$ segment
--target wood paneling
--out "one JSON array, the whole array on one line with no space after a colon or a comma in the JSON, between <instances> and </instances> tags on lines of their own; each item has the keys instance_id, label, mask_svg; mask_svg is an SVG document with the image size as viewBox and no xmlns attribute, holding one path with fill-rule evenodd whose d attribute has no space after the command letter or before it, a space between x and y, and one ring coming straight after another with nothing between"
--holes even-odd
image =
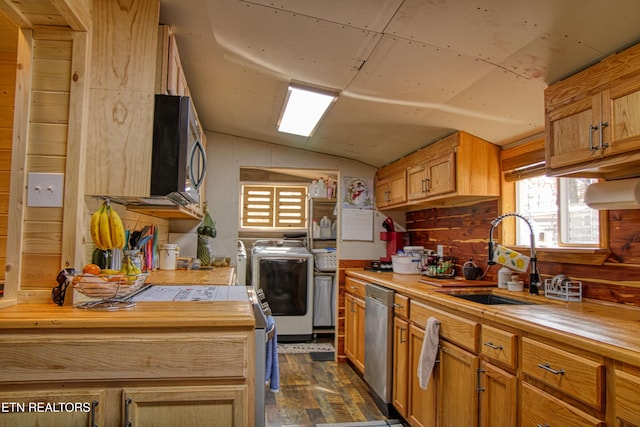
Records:
<instances>
[{"instance_id":1,"label":"wood paneling","mask_svg":"<svg viewBox=\"0 0 640 427\"><path fill-rule=\"evenodd\" d=\"M2 295L5 273L8 213L12 151L13 127L17 57L17 41L18 29L4 15L0 13L0 52L0 267L0 295Z\"/></svg>"},{"instance_id":2,"label":"wood paneling","mask_svg":"<svg viewBox=\"0 0 640 427\"><path fill-rule=\"evenodd\" d=\"M569 275L572 279L582 281L584 297L613 302L640 306L640 210L614 210L608 212L609 220L609 246L611 253L609 260L603 265L589 265L543 261L539 262L539 268L542 278L549 278L561 273ZM469 206L460 207L428 209L406 213L407 225L412 244L435 250L438 244L443 245L445 249L445 255L457 256L458 266L457 275L463 275L460 266L469 259L473 259L482 269L486 267L490 221L498 216L498 201L488 201ZM495 281L498 268L492 267L487 274L486 279ZM500 235L497 231L494 237Z\"/></svg>"}]
</instances>

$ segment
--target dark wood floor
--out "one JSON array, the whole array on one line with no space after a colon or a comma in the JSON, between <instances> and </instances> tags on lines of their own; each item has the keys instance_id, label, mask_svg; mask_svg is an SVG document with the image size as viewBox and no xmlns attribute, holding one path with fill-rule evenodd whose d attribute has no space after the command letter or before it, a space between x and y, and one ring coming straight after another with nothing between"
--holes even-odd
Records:
<instances>
[{"instance_id":1,"label":"dark wood floor","mask_svg":"<svg viewBox=\"0 0 640 427\"><path fill-rule=\"evenodd\" d=\"M384 420L385 416L380 412L369 394L368 387L349 364L330 361L313 361L308 353L304 354L279 354L280 374L280 392L274 393L267 391L265 401L266 427L297 426L312 426L323 423L343 423Z\"/></svg>"}]
</instances>

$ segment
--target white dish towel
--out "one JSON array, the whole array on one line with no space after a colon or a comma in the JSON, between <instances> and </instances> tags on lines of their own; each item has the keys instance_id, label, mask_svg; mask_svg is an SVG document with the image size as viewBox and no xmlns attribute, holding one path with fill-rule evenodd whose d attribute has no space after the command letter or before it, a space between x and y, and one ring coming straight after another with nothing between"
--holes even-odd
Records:
<instances>
[{"instance_id":1,"label":"white dish towel","mask_svg":"<svg viewBox=\"0 0 640 427\"><path fill-rule=\"evenodd\" d=\"M421 389L427 389L430 377L438 354L439 332L440 322L434 317L429 317L427 321L420 357L418 363L417 374L419 381L419 385Z\"/></svg>"}]
</instances>

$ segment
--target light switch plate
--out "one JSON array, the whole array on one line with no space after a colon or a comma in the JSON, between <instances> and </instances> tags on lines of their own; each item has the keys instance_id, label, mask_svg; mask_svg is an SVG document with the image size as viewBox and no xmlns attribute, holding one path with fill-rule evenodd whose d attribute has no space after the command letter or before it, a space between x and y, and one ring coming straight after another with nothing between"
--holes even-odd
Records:
<instances>
[{"instance_id":1,"label":"light switch plate","mask_svg":"<svg viewBox=\"0 0 640 427\"><path fill-rule=\"evenodd\" d=\"M32 207L63 207L64 174L60 173L36 173L32 172L28 174L28 191L27 206Z\"/></svg>"},{"instance_id":2,"label":"light switch plate","mask_svg":"<svg viewBox=\"0 0 640 427\"><path fill-rule=\"evenodd\" d=\"M440 258L441 257L444 255L444 249L443 245L437 245L437 254Z\"/></svg>"}]
</instances>

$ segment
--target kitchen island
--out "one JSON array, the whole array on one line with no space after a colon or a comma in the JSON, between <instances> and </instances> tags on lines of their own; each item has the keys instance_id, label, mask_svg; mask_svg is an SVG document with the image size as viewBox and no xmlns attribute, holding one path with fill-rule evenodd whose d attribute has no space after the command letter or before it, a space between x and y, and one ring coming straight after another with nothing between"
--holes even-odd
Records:
<instances>
[{"instance_id":1,"label":"kitchen island","mask_svg":"<svg viewBox=\"0 0 640 427\"><path fill-rule=\"evenodd\" d=\"M125 425L128 421L135 425L173 426L180 425L211 425L211 419L223 425L254 426L256 325L252 304L247 301L139 302L133 308L116 311L89 310L52 304L22 304L0 309L0 359L3 367L0 371L0 425L42 426L51 425L80 426L92 425L105 426Z\"/></svg>"},{"instance_id":2,"label":"kitchen island","mask_svg":"<svg viewBox=\"0 0 640 427\"><path fill-rule=\"evenodd\" d=\"M502 426L525 425L573 425L577 426L640 425L640 336L637 331L640 320L640 308L589 300L574 302L558 301L538 295L495 288L495 284L486 283L487 287L471 286L463 280L452 284L418 275L373 272L359 269L347 269L346 274L346 293L357 294L368 282L395 290L394 316L394 362L393 405L411 425L479 425ZM435 317L440 323L437 363L427 390L420 389L415 375L429 317ZM488 305L459 298L454 295L488 293L518 300L521 303ZM353 342L347 335L345 342Z\"/></svg>"}]
</instances>

